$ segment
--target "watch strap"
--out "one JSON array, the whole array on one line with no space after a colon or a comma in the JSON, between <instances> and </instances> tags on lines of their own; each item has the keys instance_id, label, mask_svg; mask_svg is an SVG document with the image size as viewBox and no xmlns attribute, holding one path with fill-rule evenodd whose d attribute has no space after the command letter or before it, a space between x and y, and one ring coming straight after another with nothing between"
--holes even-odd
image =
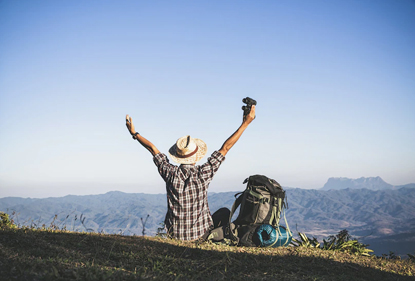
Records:
<instances>
[{"instance_id":1,"label":"watch strap","mask_svg":"<svg viewBox=\"0 0 415 281\"><path fill-rule=\"evenodd\" d=\"M132 133L132 138L135 139L137 139L137 135L139 135L139 133L137 132L133 134Z\"/></svg>"}]
</instances>

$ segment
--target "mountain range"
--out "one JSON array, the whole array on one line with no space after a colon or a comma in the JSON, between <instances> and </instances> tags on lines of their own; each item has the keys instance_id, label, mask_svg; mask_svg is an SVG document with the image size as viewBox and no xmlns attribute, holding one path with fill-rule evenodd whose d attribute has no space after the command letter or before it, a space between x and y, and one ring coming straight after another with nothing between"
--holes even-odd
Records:
<instances>
[{"instance_id":1,"label":"mountain range","mask_svg":"<svg viewBox=\"0 0 415 281\"><path fill-rule=\"evenodd\" d=\"M396 189L385 188L379 179L373 178L380 183L378 190L349 188L345 189L314 190L295 188L286 188L288 207L286 211L286 218L291 229L294 233L298 231L316 237L320 240L336 233L343 229L347 229L351 235L366 243L373 242L380 250L374 249L376 254L387 253L392 250L400 254L415 253L415 189L407 186ZM53 224L61 228L77 231L89 231L111 233L118 233L126 235L142 235L145 221L145 235L155 235L162 225L167 208L166 195L162 194L125 193L117 191L113 191L105 194L82 196L69 195L64 197L38 199L10 197L0 198L0 211L9 213L16 223L21 225L48 226ZM231 208L237 192L223 192L208 194L209 207L212 213L222 207ZM329 179L329 187L333 185L334 180ZM358 179L347 182L366 182ZM374 181L366 180L367 184ZM346 182L342 179L338 182Z\"/></svg>"},{"instance_id":2,"label":"mountain range","mask_svg":"<svg viewBox=\"0 0 415 281\"><path fill-rule=\"evenodd\" d=\"M381 190L385 190L398 189L404 187L415 188L415 183L403 185L394 186L390 184L385 182L383 179L379 177L363 177L356 179L352 179L343 177L333 178L329 178L327 182L323 187L322 190L339 189L348 189L346 188L354 189L358 189Z\"/></svg>"}]
</instances>

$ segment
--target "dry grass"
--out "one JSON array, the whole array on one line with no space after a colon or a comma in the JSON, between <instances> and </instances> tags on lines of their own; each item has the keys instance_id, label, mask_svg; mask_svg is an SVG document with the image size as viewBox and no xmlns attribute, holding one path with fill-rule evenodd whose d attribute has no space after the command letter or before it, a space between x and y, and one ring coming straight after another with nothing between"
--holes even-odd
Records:
<instances>
[{"instance_id":1,"label":"dry grass","mask_svg":"<svg viewBox=\"0 0 415 281\"><path fill-rule=\"evenodd\" d=\"M339 252L299 247L277 248L272 249L235 247L205 243L200 245L194 243L151 237L139 237L45 230L15 229L2 229L0 233L0 280L146 280L150 279L161 280L354 280L415 280L415 263L408 260L386 260L381 258L356 256Z\"/></svg>"}]
</instances>

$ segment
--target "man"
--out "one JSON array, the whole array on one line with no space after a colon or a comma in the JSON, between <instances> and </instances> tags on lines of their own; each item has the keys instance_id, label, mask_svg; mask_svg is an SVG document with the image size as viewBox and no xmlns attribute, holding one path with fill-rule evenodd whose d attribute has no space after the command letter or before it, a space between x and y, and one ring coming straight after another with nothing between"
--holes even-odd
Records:
<instances>
[{"instance_id":1,"label":"man","mask_svg":"<svg viewBox=\"0 0 415 281\"><path fill-rule=\"evenodd\" d=\"M178 166L170 164L165 154L161 153L152 143L135 131L134 125L131 117L126 116L126 126L133 137L153 155L153 160L156 165L161 176L166 183L168 210L165 219L166 231L170 237L183 240L196 240L205 234L213 224L212 217L208 206L207 195L208 186L228 152L239 139L242 134L255 117L255 105L253 105L249 114L244 116L242 124L239 127L223 144L219 151L214 151L205 164L196 167L195 163L203 158L207 151L207 146L202 140L186 136L178 139L176 143L169 149L169 153L173 161L182 165Z\"/></svg>"}]
</instances>

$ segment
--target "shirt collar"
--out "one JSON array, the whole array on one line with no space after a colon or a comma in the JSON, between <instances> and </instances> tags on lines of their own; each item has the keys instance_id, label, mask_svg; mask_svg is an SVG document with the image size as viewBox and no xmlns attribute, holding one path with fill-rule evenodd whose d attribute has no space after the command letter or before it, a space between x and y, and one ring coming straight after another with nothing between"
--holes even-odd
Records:
<instances>
[{"instance_id":1,"label":"shirt collar","mask_svg":"<svg viewBox=\"0 0 415 281\"><path fill-rule=\"evenodd\" d=\"M181 164L180 166L185 169L187 170L190 169L195 168L195 165L189 164Z\"/></svg>"}]
</instances>

